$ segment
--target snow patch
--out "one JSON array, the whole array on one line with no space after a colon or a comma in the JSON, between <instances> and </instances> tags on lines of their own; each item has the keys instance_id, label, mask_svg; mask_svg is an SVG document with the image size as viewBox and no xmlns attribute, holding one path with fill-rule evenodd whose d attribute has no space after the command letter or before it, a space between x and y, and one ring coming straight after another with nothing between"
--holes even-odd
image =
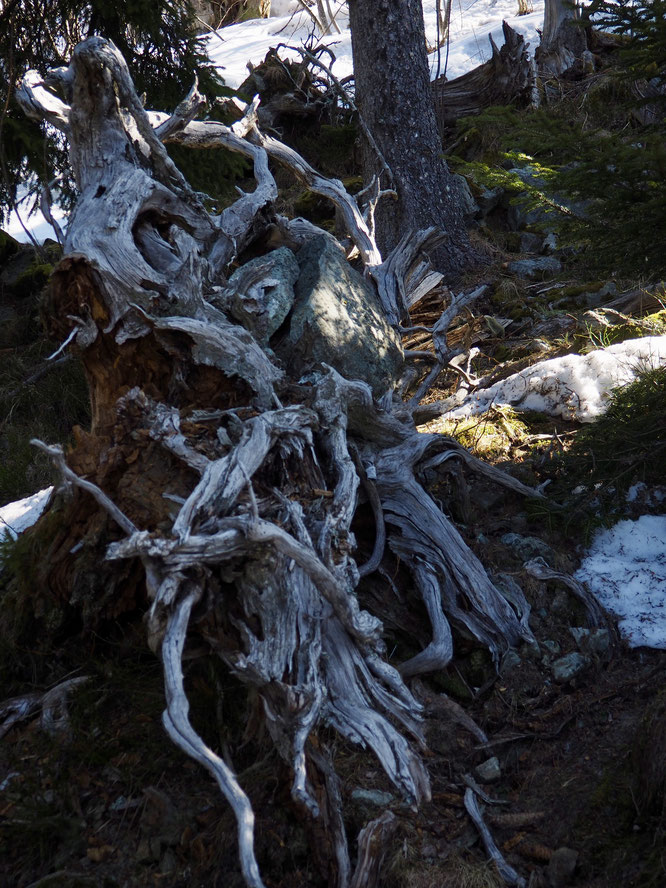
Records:
<instances>
[{"instance_id":1,"label":"snow patch","mask_svg":"<svg viewBox=\"0 0 666 888\"><path fill-rule=\"evenodd\" d=\"M35 524L43 512L54 487L48 487L24 499L4 505L0 509L0 540L8 536L14 539L27 528Z\"/></svg>"},{"instance_id":2,"label":"snow patch","mask_svg":"<svg viewBox=\"0 0 666 888\"><path fill-rule=\"evenodd\" d=\"M646 646L666 650L666 516L643 515L637 521L623 520L610 529L598 533L574 578L584 582L602 605L619 618L618 628L630 647Z\"/></svg>"},{"instance_id":3,"label":"snow patch","mask_svg":"<svg viewBox=\"0 0 666 888\"><path fill-rule=\"evenodd\" d=\"M461 418L485 413L491 406L512 406L520 409L541 412L571 420L591 422L605 411L612 391L633 381L639 373L666 365L666 336L654 336L630 340L582 355L569 355L540 362L517 373L487 388L470 394L464 403L447 414L445 418Z\"/></svg>"},{"instance_id":4,"label":"snow patch","mask_svg":"<svg viewBox=\"0 0 666 888\"><path fill-rule=\"evenodd\" d=\"M270 19L255 19L228 26L203 38L212 63L219 67L227 85L236 89L248 76L247 63L260 64L269 49L281 43L299 46L306 44L311 47L323 44L331 48L336 58L332 70L339 79L351 75L353 70L349 16L346 6L339 11L335 19L342 33L332 33L321 39L314 33L312 18L293 0L273 0ZM540 40L537 29L542 29L544 17L544 2L540 0L534 3L534 12L526 16L517 16L518 0L453 0L451 17L449 46L429 54L431 78L445 73L449 80L468 72L492 56L489 34L500 49L503 44L502 21L506 20L511 27L526 38L533 52ZM428 47L435 47L437 40L437 0L424 0L423 7ZM281 57L296 60L301 58L297 51L280 49ZM335 14L340 4L331 4ZM323 60L327 65L330 60L325 54Z\"/></svg>"}]
</instances>

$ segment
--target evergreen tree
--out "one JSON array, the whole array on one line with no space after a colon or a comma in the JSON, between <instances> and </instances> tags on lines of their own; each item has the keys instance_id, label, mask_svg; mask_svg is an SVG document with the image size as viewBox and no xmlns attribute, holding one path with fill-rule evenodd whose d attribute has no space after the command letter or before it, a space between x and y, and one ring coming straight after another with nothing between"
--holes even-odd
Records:
<instances>
[{"instance_id":1,"label":"evergreen tree","mask_svg":"<svg viewBox=\"0 0 666 888\"><path fill-rule=\"evenodd\" d=\"M17 187L34 173L42 183L67 170L66 145L45 127L29 121L14 100L14 90L27 69L32 68L42 71L68 63L73 47L85 37L99 34L113 40L129 62L138 92L146 94L147 104L157 109L170 110L183 98L198 72L201 89L211 100L222 93L222 83L201 49L195 30L192 8L187 0L77 0L0 0L0 225L16 199ZM70 190L65 182L65 195Z\"/></svg>"}]
</instances>

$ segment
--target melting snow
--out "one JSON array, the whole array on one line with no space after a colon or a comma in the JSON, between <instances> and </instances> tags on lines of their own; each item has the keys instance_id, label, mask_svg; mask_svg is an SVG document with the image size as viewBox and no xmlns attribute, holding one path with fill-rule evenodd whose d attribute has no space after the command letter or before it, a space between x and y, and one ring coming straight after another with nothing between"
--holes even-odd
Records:
<instances>
[{"instance_id":1,"label":"melting snow","mask_svg":"<svg viewBox=\"0 0 666 888\"><path fill-rule=\"evenodd\" d=\"M15 539L18 535L36 522L43 512L53 488L48 487L22 500L5 505L0 508L0 541L7 535Z\"/></svg>"},{"instance_id":2,"label":"melting snow","mask_svg":"<svg viewBox=\"0 0 666 888\"><path fill-rule=\"evenodd\" d=\"M666 649L666 516L643 515L637 521L623 520L610 529L598 533L575 576L577 580L586 582L590 590L605 608L619 617L619 630L631 647L649 646L653 648Z\"/></svg>"},{"instance_id":3,"label":"melting snow","mask_svg":"<svg viewBox=\"0 0 666 888\"><path fill-rule=\"evenodd\" d=\"M593 351L585 355L571 355L539 362L485 389L471 393L464 403L447 414L447 418L457 418L481 414L493 406L508 405L524 410L542 412L569 420L589 422L604 412L613 389L631 383L640 371L666 366L666 335L629 340L606 348Z\"/></svg>"}]
</instances>

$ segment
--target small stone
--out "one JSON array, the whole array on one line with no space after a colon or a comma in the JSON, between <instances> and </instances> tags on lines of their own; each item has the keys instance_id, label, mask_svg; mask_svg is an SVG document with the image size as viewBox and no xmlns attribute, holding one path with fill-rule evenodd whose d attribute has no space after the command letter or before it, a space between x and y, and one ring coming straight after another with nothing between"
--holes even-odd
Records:
<instances>
[{"instance_id":1,"label":"small stone","mask_svg":"<svg viewBox=\"0 0 666 888\"><path fill-rule=\"evenodd\" d=\"M542 243L542 237L532 232L520 232L519 237L520 251L524 253L529 252L535 253L540 250Z\"/></svg>"},{"instance_id":2,"label":"small stone","mask_svg":"<svg viewBox=\"0 0 666 888\"><path fill-rule=\"evenodd\" d=\"M504 655L501 662L500 670L500 674L504 675L508 674L517 668L521 663L521 658L516 651L509 649Z\"/></svg>"},{"instance_id":3,"label":"small stone","mask_svg":"<svg viewBox=\"0 0 666 888\"><path fill-rule=\"evenodd\" d=\"M527 642L523 644L520 650L521 656L526 659L539 660L542 655L541 649L539 643L535 641Z\"/></svg>"},{"instance_id":4,"label":"small stone","mask_svg":"<svg viewBox=\"0 0 666 888\"><path fill-rule=\"evenodd\" d=\"M534 258L514 260L508 264L508 270L519 277L532 280L536 280L553 275L560 271L562 266L559 260L550 256L542 256Z\"/></svg>"},{"instance_id":5,"label":"small stone","mask_svg":"<svg viewBox=\"0 0 666 888\"><path fill-rule=\"evenodd\" d=\"M579 648L584 648L587 644L589 638L590 632L589 630L583 627L570 627L569 630Z\"/></svg>"},{"instance_id":6,"label":"small stone","mask_svg":"<svg viewBox=\"0 0 666 888\"><path fill-rule=\"evenodd\" d=\"M146 863L153 860L153 856L148 839L143 837L140 841L135 856L138 863Z\"/></svg>"},{"instance_id":7,"label":"small stone","mask_svg":"<svg viewBox=\"0 0 666 888\"><path fill-rule=\"evenodd\" d=\"M480 780L485 783L489 783L498 780L501 776L501 770L499 761L497 757L492 757L475 768L475 772Z\"/></svg>"},{"instance_id":8,"label":"small stone","mask_svg":"<svg viewBox=\"0 0 666 888\"><path fill-rule=\"evenodd\" d=\"M546 639L541 641L541 645L551 654L555 656L559 655L561 652L561 648L559 644L555 641L550 639Z\"/></svg>"},{"instance_id":9,"label":"small stone","mask_svg":"<svg viewBox=\"0 0 666 888\"><path fill-rule=\"evenodd\" d=\"M159 865L159 870L161 874L167 874L172 872L176 869L177 863L175 855L171 848L167 848L161 858Z\"/></svg>"},{"instance_id":10,"label":"small stone","mask_svg":"<svg viewBox=\"0 0 666 888\"><path fill-rule=\"evenodd\" d=\"M390 793L377 790L367 790L360 788L352 790L351 796L352 800L359 803L372 805L380 807L385 807L394 801L395 797Z\"/></svg>"},{"instance_id":11,"label":"small stone","mask_svg":"<svg viewBox=\"0 0 666 888\"><path fill-rule=\"evenodd\" d=\"M617 287L614 281L610 281L595 291L584 292L581 297L590 308L593 308L599 306L610 297L617 295Z\"/></svg>"},{"instance_id":12,"label":"small stone","mask_svg":"<svg viewBox=\"0 0 666 888\"><path fill-rule=\"evenodd\" d=\"M500 538L503 544L512 548L517 556L526 561L538 557L542 557L549 561L553 559L554 553L551 547L539 538L531 536L525 536L515 533L506 533Z\"/></svg>"},{"instance_id":13,"label":"small stone","mask_svg":"<svg viewBox=\"0 0 666 888\"><path fill-rule=\"evenodd\" d=\"M562 589L557 589L551 600L550 607L553 612L563 614L567 612L570 606L568 593Z\"/></svg>"},{"instance_id":14,"label":"small stone","mask_svg":"<svg viewBox=\"0 0 666 888\"><path fill-rule=\"evenodd\" d=\"M552 665L553 678L558 682L563 683L569 681L582 672L588 665L588 658L577 652L572 652L557 660Z\"/></svg>"},{"instance_id":15,"label":"small stone","mask_svg":"<svg viewBox=\"0 0 666 888\"><path fill-rule=\"evenodd\" d=\"M496 187L491 189L483 187L476 200L482 220L498 206L501 201L505 191L499 186Z\"/></svg>"},{"instance_id":16,"label":"small stone","mask_svg":"<svg viewBox=\"0 0 666 888\"><path fill-rule=\"evenodd\" d=\"M529 341L525 347L531 352L544 353L549 351L551 347L545 340L537 338Z\"/></svg>"},{"instance_id":17,"label":"small stone","mask_svg":"<svg viewBox=\"0 0 666 888\"><path fill-rule=\"evenodd\" d=\"M570 884L577 864L578 852L572 849L565 847L561 847L556 850L551 857L547 868L547 872L552 888L563 888Z\"/></svg>"}]
</instances>

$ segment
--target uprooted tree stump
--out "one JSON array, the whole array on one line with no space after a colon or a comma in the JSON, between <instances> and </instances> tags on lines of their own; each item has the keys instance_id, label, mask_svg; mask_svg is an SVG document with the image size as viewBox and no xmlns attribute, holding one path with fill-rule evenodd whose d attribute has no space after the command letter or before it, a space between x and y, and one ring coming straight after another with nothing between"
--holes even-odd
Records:
<instances>
[{"instance_id":1,"label":"uprooted tree stump","mask_svg":"<svg viewBox=\"0 0 666 888\"><path fill-rule=\"evenodd\" d=\"M360 208L338 182L323 179L286 145L259 133L254 102L233 127L194 119L203 100L194 88L172 116L145 112L136 94L126 64L112 43L93 37L76 48L69 68L25 77L20 94L25 111L58 127L68 138L80 197L69 224L62 260L52 276L49 299L52 331L79 353L88 378L93 423L66 459L59 448L41 444L52 456L72 493L42 572L49 593L69 602L74 585L79 599L114 613L144 604L149 645L162 657L166 692L164 727L173 741L211 773L236 814L242 872L249 887L263 885L253 851L254 813L229 764L205 745L190 723L183 679L183 651L191 636L219 656L233 674L260 695L266 726L281 756L293 771L292 800L308 818L326 824L328 884L358 887L372 883L392 821L388 811L361 831L355 872L350 862L334 759L316 735L325 726L372 750L402 797L415 805L430 796L428 772L420 756L422 708L406 683L411 677L447 666L453 655L453 628L487 646L496 663L505 648L530 637L528 607L518 588L507 601L422 484L424 475L459 460L526 494L536 493L473 458L451 438L417 433L413 416L419 392L406 401L394 373L372 380L346 378L344 350L336 365L277 359L273 350L295 312L272 313L273 326L264 325L276 280L276 256L272 252L226 276L250 243L256 256L279 239L292 254L322 238L330 245L332 237L306 222L279 217L272 206L278 193L268 160L283 164L310 188L335 201L346 224L386 333L374 333L378 351L408 317L409 306L433 281L420 250L438 241L435 231L409 233L383 262L370 231L373 202ZM378 590L392 582L383 564L399 558L431 620L433 640L397 669L389 663L381 630L390 606L377 595L377 613L360 609L356 592L360 579L374 573ZM170 141L198 147L225 146L252 159L257 185L219 215L210 214L173 164L162 143ZM445 330L465 298L447 308L435 329L438 367L450 358ZM351 527L360 505L368 503L374 518L373 539L357 541ZM78 559L85 528L87 551L105 552L105 563L85 570ZM523 882L499 857L501 872L509 882ZM468 810L482 830L483 822L471 792ZM335 320L343 309L334 301L328 308Z\"/></svg>"}]
</instances>

